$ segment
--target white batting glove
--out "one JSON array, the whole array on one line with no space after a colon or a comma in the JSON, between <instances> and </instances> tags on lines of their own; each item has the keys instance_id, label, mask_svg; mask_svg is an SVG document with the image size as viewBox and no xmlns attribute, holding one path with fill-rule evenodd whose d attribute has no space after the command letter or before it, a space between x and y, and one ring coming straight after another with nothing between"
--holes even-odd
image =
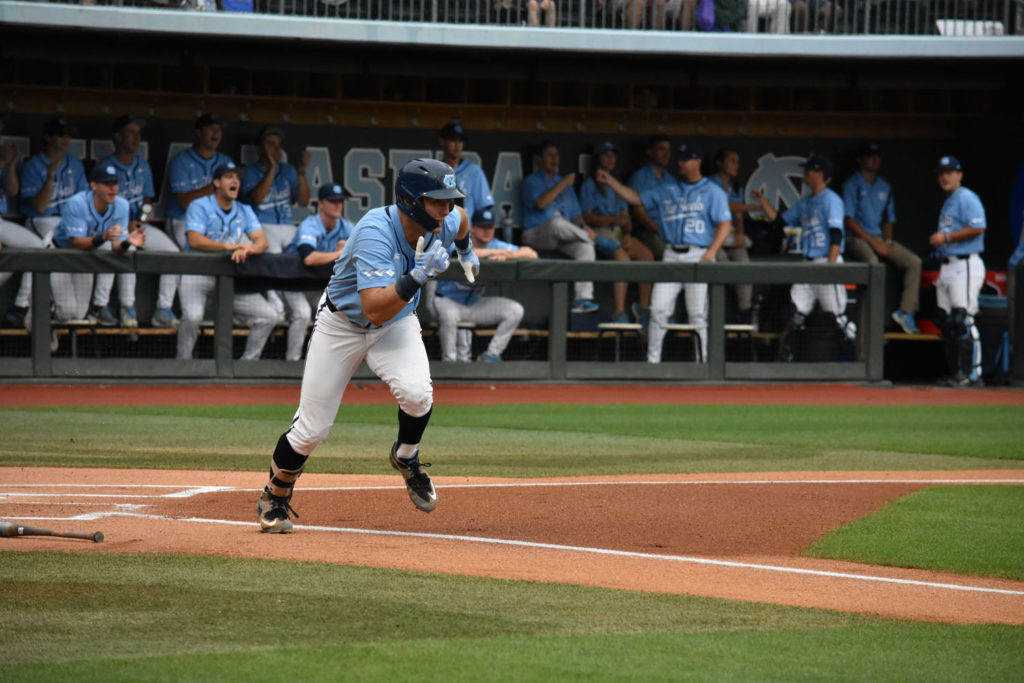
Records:
<instances>
[{"instance_id":1,"label":"white batting glove","mask_svg":"<svg viewBox=\"0 0 1024 683\"><path fill-rule=\"evenodd\" d=\"M441 240L434 241L424 252L424 237L420 236L417 243L415 254L415 267L409 274L421 285L430 279L434 279L448 268L450 261L450 257Z\"/></svg>"},{"instance_id":2,"label":"white batting glove","mask_svg":"<svg viewBox=\"0 0 1024 683\"><path fill-rule=\"evenodd\" d=\"M466 250L457 250L457 255L459 262L463 269L467 282L474 284L476 275L479 274L480 262L478 257L473 250L472 243L470 243Z\"/></svg>"}]
</instances>

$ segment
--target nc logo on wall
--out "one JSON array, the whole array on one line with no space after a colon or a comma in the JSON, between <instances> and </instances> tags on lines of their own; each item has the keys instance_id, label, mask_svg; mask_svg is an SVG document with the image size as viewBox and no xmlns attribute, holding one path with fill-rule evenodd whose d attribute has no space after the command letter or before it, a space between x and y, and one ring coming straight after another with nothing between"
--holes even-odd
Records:
<instances>
[{"instance_id":1,"label":"nc logo on wall","mask_svg":"<svg viewBox=\"0 0 1024 683\"><path fill-rule=\"evenodd\" d=\"M754 190L759 190L771 204L781 211L792 206L803 196L809 193L809 189L803 186L803 169L801 165L806 161L806 157L798 156L786 156L776 157L772 152L758 157L756 170L751 174L744 189L744 195L746 203L757 203L753 196Z\"/></svg>"}]
</instances>

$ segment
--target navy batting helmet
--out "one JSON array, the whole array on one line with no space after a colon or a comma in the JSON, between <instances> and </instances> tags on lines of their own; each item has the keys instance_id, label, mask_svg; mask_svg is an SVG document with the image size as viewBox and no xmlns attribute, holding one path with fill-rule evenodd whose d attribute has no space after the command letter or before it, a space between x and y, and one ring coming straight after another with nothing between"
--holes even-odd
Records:
<instances>
[{"instance_id":1,"label":"navy batting helmet","mask_svg":"<svg viewBox=\"0 0 1024 683\"><path fill-rule=\"evenodd\" d=\"M466 197L458 188L454 170L447 164L436 159L424 158L409 162L400 170L396 181L395 190L397 207L427 232L435 230L440 224L424 208L421 201L423 197L454 200Z\"/></svg>"}]
</instances>

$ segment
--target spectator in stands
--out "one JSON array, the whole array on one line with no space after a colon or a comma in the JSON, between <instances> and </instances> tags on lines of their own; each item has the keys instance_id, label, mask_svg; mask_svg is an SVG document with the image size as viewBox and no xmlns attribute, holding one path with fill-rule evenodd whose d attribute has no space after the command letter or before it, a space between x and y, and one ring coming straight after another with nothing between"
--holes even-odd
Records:
<instances>
[{"instance_id":1,"label":"spectator in stands","mask_svg":"<svg viewBox=\"0 0 1024 683\"><path fill-rule=\"evenodd\" d=\"M180 250L166 232L146 222L152 213L152 204L156 195L152 171L148 162L138 153L141 143L141 133L146 120L123 114L114 121L112 131L115 152L99 162L97 166L114 166L118 176L119 194L129 202L129 231L141 229L146 233L146 252L163 252L176 253ZM165 274L160 276L155 311L151 321L152 327L167 328L176 326L178 322L172 309L180 278L179 274ZM113 282L113 274L99 274L97 278L97 286L98 294L97 298L105 307L109 301L110 289ZM133 320L136 312L121 310L122 325L127 314Z\"/></svg>"},{"instance_id":2,"label":"spectator in stands","mask_svg":"<svg viewBox=\"0 0 1024 683\"><path fill-rule=\"evenodd\" d=\"M556 26L557 20L557 11L556 0L527 0L528 14L528 24L531 26L541 26L540 13L544 12L544 25L551 27Z\"/></svg>"},{"instance_id":3,"label":"spectator in stands","mask_svg":"<svg viewBox=\"0 0 1024 683\"><path fill-rule=\"evenodd\" d=\"M632 220L627 202L608 185L607 177L613 174L617 160L617 150L611 142L602 142L595 147L591 156L592 176L586 179L581 187L580 200L584 221L593 227L598 239L611 240L618 247L613 251L607 248L601 251L610 254L612 259L618 261L654 261L650 249L639 240L632 237ZM630 322L625 306L628 286L628 282L616 282L612 285L615 310L612 318L612 322L625 323ZM652 283L641 281L638 285L639 298L636 320L646 329L649 313Z\"/></svg>"},{"instance_id":4,"label":"spectator in stands","mask_svg":"<svg viewBox=\"0 0 1024 683\"><path fill-rule=\"evenodd\" d=\"M822 155L811 153L804 162L804 183L811 193L780 214L761 192L754 193L769 219L785 225L798 225L802 228L801 248L805 261L820 263L841 263L844 242L843 200L827 186L832 167L831 160ZM856 336L856 325L846 317L847 292L842 283L805 284L797 283L790 286L791 312L779 339L779 361L790 362L794 360L793 335L796 330L803 330L806 317L813 311L816 302L834 321L846 342L852 343Z\"/></svg>"},{"instance_id":5,"label":"spectator in stands","mask_svg":"<svg viewBox=\"0 0 1024 683\"><path fill-rule=\"evenodd\" d=\"M241 185L240 170L230 161L215 169L212 176L214 192L190 202L186 217L187 226L185 251L230 252L233 263L243 263L249 256L267 252L267 240L255 215L249 206L237 200ZM183 275L179 292L182 314L178 332L177 355L178 359L191 359L208 297L216 285L216 277L207 275ZM277 320L277 311L260 293L234 294L233 309L238 317L251 325L242 360L258 360Z\"/></svg>"},{"instance_id":6,"label":"spectator in stands","mask_svg":"<svg viewBox=\"0 0 1024 683\"><path fill-rule=\"evenodd\" d=\"M646 151L649 162L636 171L629 179L629 186L639 194L661 185L675 186L679 182L667 168L670 161L672 151L670 139L662 134L649 137ZM661 260L665 249L665 244L659 233L659 226L642 210L634 211L635 236L647 246L656 260Z\"/></svg>"},{"instance_id":7,"label":"spectator in stands","mask_svg":"<svg viewBox=\"0 0 1024 683\"><path fill-rule=\"evenodd\" d=\"M230 157L218 151L226 124L221 117L205 112L196 119L194 127L194 142L191 148L175 156L169 166L169 185L174 197L168 204L169 222L171 226L171 232L180 246L185 250L186 244L186 212L189 205L195 200L214 193L213 176L214 169L232 162Z\"/></svg>"},{"instance_id":8,"label":"spectator in stands","mask_svg":"<svg viewBox=\"0 0 1024 683\"><path fill-rule=\"evenodd\" d=\"M18 161L18 151L14 144L0 145L0 244L10 248L42 248L42 240L31 230L4 218L9 210L8 198L13 199L17 197L19 192ZM31 298L32 273L26 272L21 275L19 288L13 304L4 317L3 326L22 328L31 325L29 315ZM13 273L3 271L0 275L0 285L4 284L12 277ZM2 136L5 124L4 118L0 115L0 136Z\"/></svg>"},{"instance_id":9,"label":"spectator in stands","mask_svg":"<svg viewBox=\"0 0 1024 683\"><path fill-rule=\"evenodd\" d=\"M479 211L493 207L494 201L489 183L483 170L476 164L462 157L464 145L468 137L464 128L460 123L452 121L446 124L439 133L439 141L443 156L443 161L454 169L459 190L466 195L462 205L468 216L472 217Z\"/></svg>"},{"instance_id":10,"label":"spectator in stands","mask_svg":"<svg viewBox=\"0 0 1024 683\"><path fill-rule=\"evenodd\" d=\"M903 272L901 304L890 316L906 334L919 334L915 316L918 306L922 261L917 255L893 239L893 224L895 220L894 202L891 186L878 174L881 161L879 145L869 142L861 146L857 154L858 170L843 184L843 197L845 213L846 253L850 260L875 263L882 259Z\"/></svg>"},{"instance_id":11,"label":"spectator in stands","mask_svg":"<svg viewBox=\"0 0 1024 683\"><path fill-rule=\"evenodd\" d=\"M317 213L308 216L299 226L292 240L283 250L285 254L298 254L306 266L312 267L330 264L337 259L355 226L342 216L344 201L351 196L340 184L331 183L320 187L318 191ZM304 291L283 291L282 295L290 313L285 360L297 360L301 358L308 326L311 321L312 308Z\"/></svg>"},{"instance_id":12,"label":"spectator in stands","mask_svg":"<svg viewBox=\"0 0 1024 683\"><path fill-rule=\"evenodd\" d=\"M142 229L129 230L129 206L127 200L118 195L118 175L113 165L97 165L89 174L90 189L73 195L65 204L62 216L53 234L53 244L59 248L90 251L103 249L125 254L132 246L142 247L147 237ZM78 320L85 315L88 319L108 325L117 325L117 319L99 321L98 312L100 307L93 293L93 273L53 273L51 279L57 319L61 321ZM122 273L117 276L119 283L119 298L123 310L133 310L135 301L135 273ZM122 323L131 323L122 317Z\"/></svg>"},{"instance_id":13,"label":"spectator in stands","mask_svg":"<svg viewBox=\"0 0 1024 683\"><path fill-rule=\"evenodd\" d=\"M721 148L715 155L715 172L710 176L710 180L722 188L726 192L732 217L732 230L718 254L718 261L731 261L741 263L749 263L750 259L749 253L750 241L745 234L744 223L744 212L761 210L760 204L745 204L741 187L736 179L739 173L740 159L738 152L730 148ZM737 315L739 322L749 324L752 319L752 306L753 286L749 284L737 284L735 288L737 303Z\"/></svg>"},{"instance_id":14,"label":"spectator in stands","mask_svg":"<svg viewBox=\"0 0 1024 683\"><path fill-rule=\"evenodd\" d=\"M57 117L45 122L43 138L44 149L27 160L23 167L20 182L21 199L20 212L28 218L28 223L43 240L44 244L48 242L60 221L64 205L74 194L90 190L84 167L79 159L68 153L73 129L67 118Z\"/></svg>"},{"instance_id":15,"label":"spectator in stands","mask_svg":"<svg viewBox=\"0 0 1024 683\"><path fill-rule=\"evenodd\" d=\"M471 358L470 335L459 335L459 322L471 322L480 325L498 325L486 351L476 359L482 362L499 362L524 313L524 308L520 303L510 298L485 295L486 285L479 279L472 284L459 279L438 281L434 303L438 319L438 330L443 360L470 362ZM537 253L529 247L520 247L494 237L495 226L493 209L487 208L475 213L471 223L471 237L474 249L479 258L497 262L516 259L537 259Z\"/></svg>"},{"instance_id":16,"label":"spectator in stands","mask_svg":"<svg viewBox=\"0 0 1024 683\"><path fill-rule=\"evenodd\" d=\"M747 17L747 33L759 33L759 19L765 19L765 33L785 34L790 32L790 14L792 6L792 0L748 0Z\"/></svg>"},{"instance_id":17,"label":"spectator in stands","mask_svg":"<svg viewBox=\"0 0 1024 683\"><path fill-rule=\"evenodd\" d=\"M650 4L651 17L650 24L654 30L673 30L677 27L682 30L687 31L694 30L695 22L695 11L698 0L653 0Z\"/></svg>"},{"instance_id":18,"label":"spectator in stands","mask_svg":"<svg viewBox=\"0 0 1024 683\"><path fill-rule=\"evenodd\" d=\"M584 221L577 196L573 188L576 173L572 172L563 177L558 172L560 158L558 148L553 141L543 141L536 152L539 170L526 177L521 183L521 205L523 213L522 242L540 252L556 250L575 260L584 261L594 261L596 257L594 241L596 234ZM577 313L594 313L600 308L594 300L594 287L592 281L574 283L574 299L571 310Z\"/></svg>"},{"instance_id":19,"label":"spectator in stands","mask_svg":"<svg viewBox=\"0 0 1024 683\"><path fill-rule=\"evenodd\" d=\"M815 33L834 32L837 26L842 20L843 10L837 3L830 0L790 0L792 5L794 32Z\"/></svg>"},{"instance_id":20,"label":"spectator in stands","mask_svg":"<svg viewBox=\"0 0 1024 683\"><path fill-rule=\"evenodd\" d=\"M954 156L942 156L936 169L938 184L946 197L940 212L937 230L929 236L929 243L942 263L935 286L938 309L936 323L945 339L947 363L950 375L939 382L954 387L982 387L980 334L974 320L979 308L978 299L985 281L985 265L981 257L987 224L985 210L977 194L962 185L963 172L961 164Z\"/></svg>"}]
</instances>

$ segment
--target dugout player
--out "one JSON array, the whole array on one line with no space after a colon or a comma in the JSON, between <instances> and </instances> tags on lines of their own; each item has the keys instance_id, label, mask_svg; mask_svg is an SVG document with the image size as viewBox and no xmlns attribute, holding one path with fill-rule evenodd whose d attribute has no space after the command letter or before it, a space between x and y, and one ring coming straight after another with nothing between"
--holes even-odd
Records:
<instances>
[{"instance_id":1,"label":"dugout player","mask_svg":"<svg viewBox=\"0 0 1024 683\"><path fill-rule=\"evenodd\" d=\"M985 281L985 265L980 255L984 249L984 235L987 224L984 208L977 194L962 186L962 165L954 156L942 156L936 170L938 184L946 196L940 212L937 230L929 236L929 243L935 250L935 255L942 263L936 283L936 291L938 310L935 322L945 339L947 363L951 375L940 382L954 387L982 386L980 337L974 318L978 310L978 297Z\"/></svg>"},{"instance_id":2,"label":"dugout player","mask_svg":"<svg viewBox=\"0 0 1024 683\"><path fill-rule=\"evenodd\" d=\"M205 113L197 118L194 125L194 141L192 147L180 153L171 161L168 172L170 188L174 196L168 204L169 223L173 235L181 247L187 251L186 242L186 212L190 204L196 200L214 193L213 174L216 169L232 162L228 156L218 151L226 123L220 117L213 114Z\"/></svg>"},{"instance_id":3,"label":"dugout player","mask_svg":"<svg viewBox=\"0 0 1024 683\"><path fill-rule=\"evenodd\" d=\"M805 184L811 191L810 196L805 196L781 214L769 203L764 195L756 190L753 194L770 220L783 225L797 225L802 228L801 247L805 261L820 263L841 263L844 243L844 207L842 199L826 185L832 170L831 160L822 155L811 153L803 163ZM791 286L791 313L779 338L779 361L790 362L794 359L792 337L795 331L803 329L805 321L817 302L825 313L832 317L848 344L856 338L856 327L845 315L847 296L845 286L840 283L809 284L796 283Z\"/></svg>"},{"instance_id":4,"label":"dugout player","mask_svg":"<svg viewBox=\"0 0 1024 683\"><path fill-rule=\"evenodd\" d=\"M232 262L243 263L248 256L264 253L267 249L267 240L257 219L249 206L237 201L241 183L240 171L231 161L213 171L214 194L205 196L190 203L186 216L187 227L185 251L231 252ZM217 285L215 275L182 275L179 297L182 312L177 341L177 358L191 360L207 298ZM234 293L232 310L251 325L242 360L258 360L276 322L277 311L260 293Z\"/></svg>"},{"instance_id":5,"label":"dugout player","mask_svg":"<svg viewBox=\"0 0 1024 683\"><path fill-rule=\"evenodd\" d=\"M368 211L357 224L334 267L334 273L320 301L308 349L298 409L289 428L279 439L271 459L270 478L255 507L262 532L287 533L294 528L289 516L293 487L312 451L327 437L350 379L362 360L388 385L399 405L397 437L389 453L390 464L405 478L408 495L417 508L430 513L437 505L436 491L419 458L419 444L430 417L433 398L428 358L415 312L423 285L446 270L449 263L448 249L454 244L468 281L474 281L480 265L470 240L468 216L453 201L462 198L453 169L440 160L422 159L409 162L399 171L395 186L396 203Z\"/></svg>"},{"instance_id":6,"label":"dugout player","mask_svg":"<svg viewBox=\"0 0 1024 683\"><path fill-rule=\"evenodd\" d=\"M90 189L82 161L68 153L73 129L69 121L63 117L47 120L44 126L44 150L29 158L23 165L20 182L20 212L28 218L28 222L46 244L60 221L64 205L73 195Z\"/></svg>"},{"instance_id":7,"label":"dugout player","mask_svg":"<svg viewBox=\"0 0 1024 683\"><path fill-rule=\"evenodd\" d=\"M12 248L42 248L42 242L39 236L31 230L4 218L8 211L8 198L13 202L18 195L20 187L18 175L18 151L14 144L0 144L0 245ZM20 285L14 303L5 315L2 324L8 327L22 328L31 325L29 314L31 295L32 272L20 273ZM0 272L0 287L12 277L12 272ZM4 115L0 113L0 140L5 126Z\"/></svg>"},{"instance_id":8,"label":"dugout player","mask_svg":"<svg viewBox=\"0 0 1024 683\"><path fill-rule=\"evenodd\" d=\"M443 161L454 169L459 190L466 196L461 205L468 216L473 217L477 212L494 207L494 202L489 183L483 170L478 165L463 158L462 155L467 136L465 129L459 122L449 122L440 131L439 140L442 151Z\"/></svg>"}]
</instances>

